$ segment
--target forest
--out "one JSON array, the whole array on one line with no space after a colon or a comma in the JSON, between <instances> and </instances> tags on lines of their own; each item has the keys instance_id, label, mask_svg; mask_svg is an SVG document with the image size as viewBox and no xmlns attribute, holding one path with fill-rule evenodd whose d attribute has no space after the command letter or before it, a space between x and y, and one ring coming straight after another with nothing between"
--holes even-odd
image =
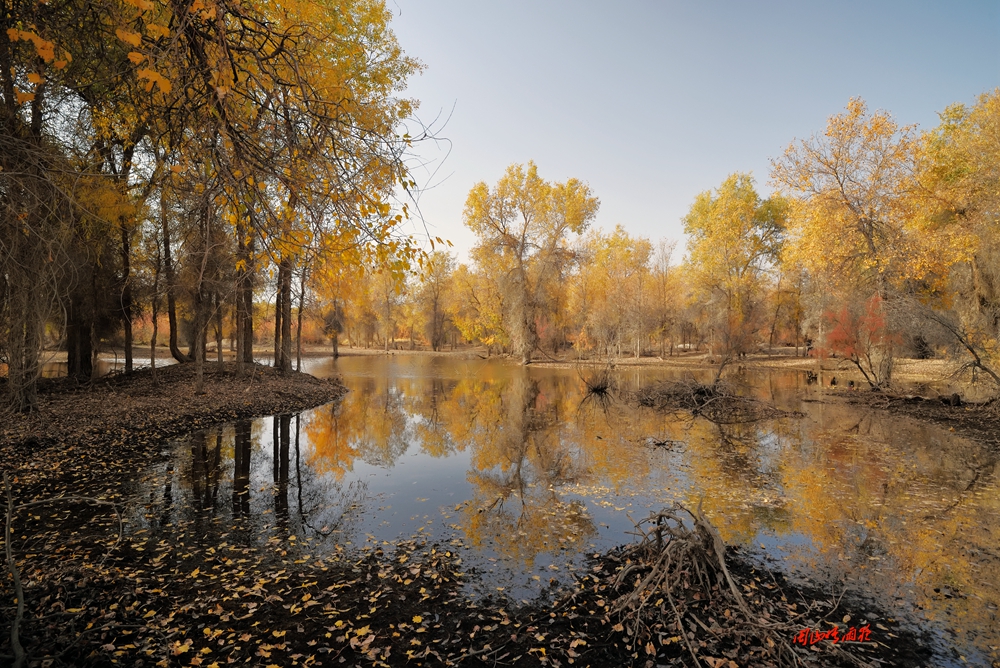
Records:
<instances>
[{"instance_id":1,"label":"forest","mask_svg":"<svg viewBox=\"0 0 1000 668\"><path fill-rule=\"evenodd\" d=\"M793 583L773 560L771 538L811 544L832 562L851 562L870 590L896 582L878 569L891 562L901 583L931 583L912 599L920 610L956 614L954 642L996 660L995 586L980 581L998 561L988 545L995 520L995 422L1000 390L1000 87L940 109L935 127L907 125L856 96L830 112L825 126L776 148L767 175L735 170L687 202L683 242L632 235L627 220L599 225L600 195L582 174L554 181L529 156L475 183L456 222L423 219L420 147L447 131L424 123L406 87L425 67L392 32L392 8L381 0L5 0L0 15L0 462L6 504L0 606L0 662L18 666L323 665L587 665L828 666L917 665L942 643L882 604ZM387 540L370 517L422 503L447 488L412 538ZM886 632L881 641L840 647L828 618ZM914 389L898 380L903 360L934 360L941 375ZM497 563L520 568L537 598L516 600L492 571ZM461 224L476 236L466 255L430 230ZM432 475L404 481L407 496L385 481L418 458ZM336 533L354 520L368 532L353 544ZM928 402L935 381L963 390ZM645 520L632 518L632 502L659 507ZM774 357L796 362L794 368L765 370Z\"/></svg>"},{"instance_id":2,"label":"forest","mask_svg":"<svg viewBox=\"0 0 1000 668\"><path fill-rule=\"evenodd\" d=\"M493 186L480 182L469 193L462 221L479 240L461 265L444 240L421 233L408 196L419 187L407 169L409 151L429 134L408 135L417 103L400 95L421 64L403 53L389 27L389 14L379 2L295 2L277 9L265 4L154 3L138 0L124 3L17 3L7 8L0 40L3 86L0 350L7 410L31 411L47 351L65 351L67 375L88 382L99 354L120 351L125 373L133 370L135 350L155 361L157 346L167 345L173 360L203 368L211 349L242 364L252 362L255 346L288 371L306 343L391 348L453 349L471 345L518 359L640 357L707 351L720 367L749 353L792 347L796 354L841 355L877 390L890 385L894 358L946 356L971 375L999 385L1000 267L996 218L999 90L942 110L938 127L920 131L854 98L809 139L792 141L771 163L772 195L764 198L752 174L737 172L696 198L683 222L689 245L631 236L620 224L609 232L594 226L600 201L585 181L546 182L533 162L511 165Z\"/></svg>"}]
</instances>

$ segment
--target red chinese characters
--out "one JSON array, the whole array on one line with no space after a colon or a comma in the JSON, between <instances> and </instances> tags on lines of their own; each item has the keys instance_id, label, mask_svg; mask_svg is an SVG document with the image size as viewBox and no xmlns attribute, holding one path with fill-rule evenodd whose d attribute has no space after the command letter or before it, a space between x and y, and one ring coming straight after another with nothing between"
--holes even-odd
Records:
<instances>
[{"instance_id":1,"label":"red chinese characters","mask_svg":"<svg viewBox=\"0 0 1000 668\"><path fill-rule=\"evenodd\" d=\"M847 642L868 642L871 638L870 624L859 627L849 627L842 636L839 627L835 626L824 631L805 628L798 632L794 638L793 643L808 646L814 645L824 640L828 640L834 643Z\"/></svg>"}]
</instances>

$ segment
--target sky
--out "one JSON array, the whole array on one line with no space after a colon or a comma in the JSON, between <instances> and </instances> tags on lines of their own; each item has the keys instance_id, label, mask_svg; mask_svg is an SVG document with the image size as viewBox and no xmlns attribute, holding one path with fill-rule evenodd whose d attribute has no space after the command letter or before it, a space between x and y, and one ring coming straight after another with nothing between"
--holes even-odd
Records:
<instances>
[{"instance_id":1,"label":"sky","mask_svg":"<svg viewBox=\"0 0 1000 668\"><path fill-rule=\"evenodd\" d=\"M822 133L828 118L842 111L852 97L862 97L872 110L887 109L899 123L933 129L943 108L957 102L972 104L978 95L1000 86L1000 1L816 1L645 1L601 2L585 0L387 0L393 28L404 51L424 63L425 70L411 79L404 95L420 101L417 117L437 138L416 143L410 165L422 188L417 202L422 221L417 231L451 240L462 262L476 238L461 222L466 195L476 182L496 183L509 165L534 160L543 179L559 182L575 177L587 183L602 203L594 225L610 232L619 223L633 236L677 240L679 261L684 241L682 220L698 193L715 188L733 172L751 172L763 197L770 195L769 164L794 140Z\"/></svg>"}]
</instances>

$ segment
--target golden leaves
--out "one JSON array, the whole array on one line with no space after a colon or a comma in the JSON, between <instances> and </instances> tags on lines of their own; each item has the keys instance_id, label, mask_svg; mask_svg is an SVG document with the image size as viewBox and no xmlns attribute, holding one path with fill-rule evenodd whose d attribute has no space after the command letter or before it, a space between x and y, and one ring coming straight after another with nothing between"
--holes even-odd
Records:
<instances>
[{"instance_id":1,"label":"golden leaves","mask_svg":"<svg viewBox=\"0 0 1000 668\"><path fill-rule=\"evenodd\" d=\"M170 81L154 70L150 68L144 68L137 71L137 76L141 79L146 79L148 82L146 86L147 92L150 92L155 84L162 93L169 94L173 88Z\"/></svg>"},{"instance_id":2,"label":"golden leaves","mask_svg":"<svg viewBox=\"0 0 1000 668\"><path fill-rule=\"evenodd\" d=\"M132 51L127 54L128 59L134 64L139 65L145 60L146 56L143 54L138 52Z\"/></svg>"},{"instance_id":3,"label":"golden leaves","mask_svg":"<svg viewBox=\"0 0 1000 668\"><path fill-rule=\"evenodd\" d=\"M115 32L116 36L122 41L134 47L140 47L142 40L142 35L139 33L133 32L118 28Z\"/></svg>"},{"instance_id":4,"label":"golden leaves","mask_svg":"<svg viewBox=\"0 0 1000 668\"><path fill-rule=\"evenodd\" d=\"M15 42L20 40L33 42L37 55L46 63L51 63L55 57L55 43L44 39L33 32L11 28L6 31L10 42Z\"/></svg>"},{"instance_id":5,"label":"golden leaves","mask_svg":"<svg viewBox=\"0 0 1000 668\"><path fill-rule=\"evenodd\" d=\"M170 29L167 27L152 23L146 24L146 31L151 35L158 38L166 38L170 36Z\"/></svg>"}]
</instances>

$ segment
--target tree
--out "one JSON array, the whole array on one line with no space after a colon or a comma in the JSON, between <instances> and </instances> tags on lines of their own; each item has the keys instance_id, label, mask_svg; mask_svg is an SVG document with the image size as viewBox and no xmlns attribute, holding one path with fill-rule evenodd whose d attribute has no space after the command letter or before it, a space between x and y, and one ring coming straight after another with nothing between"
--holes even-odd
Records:
<instances>
[{"instance_id":1,"label":"tree","mask_svg":"<svg viewBox=\"0 0 1000 668\"><path fill-rule=\"evenodd\" d=\"M598 231L589 232L585 241L578 268L574 309L582 318L582 329L587 341L598 344L602 352L610 356L613 350L620 357L623 347L631 350L636 357L640 355L643 342L652 329L650 304L645 303L652 246L647 239L630 237L620 225L610 234L606 235Z\"/></svg>"},{"instance_id":2,"label":"tree","mask_svg":"<svg viewBox=\"0 0 1000 668\"><path fill-rule=\"evenodd\" d=\"M756 193L751 175L737 173L728 177L714 193L707 191L699 194L684 221L685 232L690 236L688 262L702 298L712 305L714 328L720 339L722 360L718 374L735 354L747 352L763 316L762 297L766 277L779 258L787 216L787 203L781 196L764 200Z\"/></svg>"},{"instance_id":3,"label":"tree","mask_svg":"<svg viewBox=\"0 0 1000 668\"><path fill-rule=\"evenodd\" d=\"M472 342L477 341L487 347L487 357L496 349L502 349L510 344L510 337L503 324L503 313L506 311L504 297L496 277L484 273L471 271L467 265L461 264L456 270L453 277L454 289L454 297L448 308L449 316L465 340Z\"/></svg>"},{"instance_id":4,"label":"tree","mask_svg":"<svg viewBox=\"0 0 1000 668\"><path fill-rule=\"evenodd\" d=\"M503 320L522 364L528 364L538 343L537 319L546 288L561 277L571 263L573 255L567 244L568 234L583 232L596 215L600 203L587 185L575 179L553 184L542 180L533 161L526 165L511 165L492 190L484 181L475 185L468 195L463 216L465 224L476 233L479 240L471 253L480 270L498 276L505 301Z\"/></svg>"},{"instance_id":5,"label":"tree","mask_svg":"<svg viewBox=\"0 0 1000 668\"><path fill-rule=\"evenodd\" d=\"M670 338L670 352L672 356L676 339L674 330L677 323L677 317L678 287L676 283L676 273L671 263L676 246L674 241L661 240L656 247L652 265L651 297L650 301L656 326L656 333L660 341L660 357L665 355L665 338Z\"/></svg>"},{"instance_id":6,"label":"tree","mask_svg":"<svg viewBox=\"0 0 1000 668\"><path fill-rule=\"evenodd\" d=\"M845 112L830 118L824 134L790 144L781 158L771 161L771 176L774 182L796 200L790 224L790 253L809 270L859 277L884 299L891 282L907 275L909 256L907 226L912 217L912 182L918 145L913 126L900 127L886 111L869 112L863 100L854 97L849 103Z\"/></svg>"},{"instance_id":7,"label":"tree","mask_svg":"<svg viewBox=\"0 0 1000 668\"><path fill-rule=\"evenodd\" d=\"M425 324L426 337L434 351L439 351L444 342L448 320L447 304L450 300L453 287L453 276L456 265L454 256L447 252L437 251L429 256L422 275L420 286L416 293L416 298L420 306Z\"/></svg>"},{"instance_id":8,"label":"tree","mask_svg":"<svg viewBox=\"0 0 1000 668\"><path fill-rule=\"evenodd\" d=\"M295 0L280 5L252 0L47 2L16 0L0 9L0 245L12 252L0 256L0 357L9 365L7 393L12 406L32 408L43 326L63 313L71 374L89 380L92 361L104 337L124 330L126 371L131 367L131 321L142 305L135 300L149 267L135 255L149 246L144 236L156 237L166 289L172 355L179 361L204 360L207 333L213 322L217 344L222 339L224 307L234 306L238 361L253 362L253 294L271 262L276 267L280 324L276 332L276 361L286 371L291 365L292 275L304 276L314 239L331 234L357 248L356 261L400 273L422 253L413 239L398 231L408 212L395 204L397 188L414 188L402 159L414 140L402 126L416 104L398 95L420 63L404 55L388 25L392 15L380 0ZM178 340L179 311L190 314L194 332L189 353L181 351Z\"/></svg>"},{"instance_id":9,"label":"tree","mask_svg":"<svg viewBox=\"0 0 1000 668\"><path fill-rule=\"evenodd\" d=\"M790 144L781 158L772 161L771 179L794 199L789 236L789 259L830 285L838 285L843 293L853 293L852 301L868 301L874 294L880 298L874 303L884 310L893 296L892 292L907 281L924 273L923 268L935 262L936 249L915 226L915 172L919 143L913 126L899 126L887 111L870 112L862 99L852 98L844 113L830 117L824 134ZM886 336L877 342L886 348L873 357L884 366L873 373L880 386L890 383L896 337Z\"/></svg>"},{"instance_id":10,"label":"tree","mask_svg":"<svg viewBox=\"0 0 1000 668\"><path fill-rule=\"evenodd\" d=\"M826 343L829 349L853 363L873 390L879 390L887 385L886 375L891 375L892 365L891 352L898 341L889 341L895 336L888 330L887 320L880 296L876 294L861 306L845 307L837 313L828 313L824 315L829 322L830 328ZM890 360L883 359L886 355L890 355Z\"/></svg>"},{"instance_id":11,"label":"tree","mask_svg":"<svg viewBox=\"0 0 1000 668\"><path fill-rule=\"evenodd\" d=\"M972 359L968 364L973 370L980 370L1000 384L1000 234L996 216L1000 199L1000 88L980 96L973 107L958 104L950 106L942 113L938 127L924 134L918 172L925 225L932 230L943 260L951 260L946 271L939 272L947 282L947 289L923 300L936 308L917 308L927 321L952 335L953 339Z\"/></svg>"}]
</instances>

